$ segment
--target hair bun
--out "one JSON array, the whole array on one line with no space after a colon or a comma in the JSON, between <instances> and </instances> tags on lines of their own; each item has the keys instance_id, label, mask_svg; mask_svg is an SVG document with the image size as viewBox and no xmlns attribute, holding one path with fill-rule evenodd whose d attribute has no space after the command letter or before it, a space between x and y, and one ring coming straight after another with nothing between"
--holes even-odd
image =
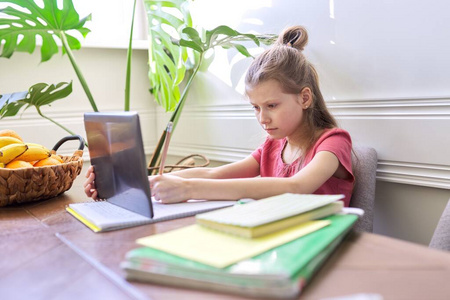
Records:
<instances>
[{"instance_id":1,"label":"hair bun","mask_svg":"<svg viewBox=\"0 0 450 300\"><path fill-rule=\"evenodd\" d=\"M303 51L305 46L307 45L308 39L308 35L307 31L304 27L300 26L291 26L293 27L286 28L279 36L277 42L279 44L286 45L295 48L300 51Z\"/></svg>"}]
</instances>

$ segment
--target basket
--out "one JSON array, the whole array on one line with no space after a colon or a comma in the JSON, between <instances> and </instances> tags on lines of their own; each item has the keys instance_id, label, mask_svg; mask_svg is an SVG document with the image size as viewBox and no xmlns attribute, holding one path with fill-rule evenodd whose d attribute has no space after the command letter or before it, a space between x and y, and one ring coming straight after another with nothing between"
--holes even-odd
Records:
<instances>
[{"instance_id":1,"label":"basket","mask_svg":"<svg viewBox=\"0 0 450 300\"><path fill-rule=\"evenodd\" d=\"M63 156L59 155L63 160L63 164L57 165L28 168L10 169L0 168L0 207L13 204L17 204L42 200L54 197L59 195L70 189L76 177L80 174L83 164L82 158L84 146L84 139L78 135L64 137L56 144L50 152L55 155L57 150L64 142L71 140L80 140L80 147L74 153L72 156Z\"/></svg>"}]
</instances>

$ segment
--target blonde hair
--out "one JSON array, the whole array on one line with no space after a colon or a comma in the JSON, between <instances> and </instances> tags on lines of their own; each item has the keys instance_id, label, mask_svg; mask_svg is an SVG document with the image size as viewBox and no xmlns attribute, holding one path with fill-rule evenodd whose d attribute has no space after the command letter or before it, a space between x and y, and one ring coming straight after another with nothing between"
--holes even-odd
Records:
<instances>
[{"instance_id":1,"label":"blonde hair","mask_svg":"<svg viewBox=\"0 0 450 300\"><path fill-rule=\"evenodd\" d=\"M309 130L309 134L310 140L305 150L309 149L318 138L322 129L338 127L334 118L328 110L325 102L319 88L319 82L318 75L314 67L305 57L302 52L308 41L308 34L305 28L301 26L293 26L284 30L279 36L275 44L256 58L251 65L246 75L245 81L246 89L251 89L261 83L271 80L276 80L281 86L283 92L290 94L300 94L303 89L307 87L312 91L312 102L309 108L305 110L306 118L306 126Z\"/></svg>"}]
</instances>

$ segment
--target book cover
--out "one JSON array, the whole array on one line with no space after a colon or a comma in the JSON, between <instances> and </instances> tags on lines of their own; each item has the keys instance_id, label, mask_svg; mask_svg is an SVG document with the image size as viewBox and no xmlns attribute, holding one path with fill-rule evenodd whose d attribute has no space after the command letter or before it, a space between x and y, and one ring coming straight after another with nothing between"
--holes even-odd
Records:
<instances>
[{"instance_id":1,"label":"book cover","mask_svg":"<svg viewBox=\"0 0 450 300\"><path fill-rule=\"evenodd\" d=\"M189 288L217 291L251 296L284 298L297 296L300 292L303 286L307 284L313 275L339 244L345 235L351 228L357 219L356 215L337 214L326 218L331 224L316 231L273 249L265 252L252 258L246 259L225 268L217 268L155 249L147 247L141 247L128 252L125 260L120 266L126 271L128 280L136 280Z\"/></svg>"},{"instance_id":2,"label":"book cover","mask_svg":"<svg viewBox=\"0 0 450 300\"><path fill-rule=\"evenodd\" d=\"M317 230L330 224L328 220L316 220L303 223L266 236L254 239L248 239L231 235L214 230L209 229L196 224L169 231L164 233L149 236L141 238L136 241L138 244L167 252L179 256L216 267L221 268L228 266L244 259L252 257L268 250L274 248Z\"/></svg>"},{"instance_id":3,"label":"book cover","mask_svg":"<svg viewBox=\"0 0 450 300\"><path fill-rule=\"evenodd\" d=\"M326 195L304 194L298 194L287 193L267 198L241 205L237 205L224 209L218 211L200 214L196 216L196 220L213 222L244 227L254 227L273 222L300 214L323 206L341 199L345 196L341 195Z\"/></svg>"},{"instance_id":4,"label":"book cover","mask_svg":"<svg viewBox=\"0 0 450 300\"><path fill-rule=\"evenodd\" d=\"M255 238L276 232L289 227L309 221L322 218L342 211L343 205L343 201L337 201L312 210L304 213L276 221L253 227L247 227L222 223L209 220L200 217L196 218L196 223L203 226L226 233L247 238Z\"/></svg>"}]
</instances>

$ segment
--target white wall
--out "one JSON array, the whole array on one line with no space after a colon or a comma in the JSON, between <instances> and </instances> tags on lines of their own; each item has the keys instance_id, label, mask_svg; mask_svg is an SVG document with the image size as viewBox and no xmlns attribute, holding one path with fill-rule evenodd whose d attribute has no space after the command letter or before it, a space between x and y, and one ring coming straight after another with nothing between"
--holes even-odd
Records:
<instances>
[{"instance_id":1,"label":"white wall","mask_svg":"<svg viewBox=\"0 0 450 300\"><path fill-rule=\"evenodd\" d=\"M357 0L336 1L330 0L279 0L217 1L195 0L193 6L194 21L209 29L222 24L228 25L242 32L279 33L287 25L302 24L309 29L310 41L304 52L319 70L322 91L331 110L336 116L341 126L350 132L355 143L374 146L379 155L375 225L375 232L424 244L428 244L440 214L450 196L450 159L448 155L450 140L446 137L450 113L450 62L448 58L450 23L447 16L450 5L444 0L437 0L427 5L417 0L379 1ZM222 164L245 157L265 138L254 118L252 110L242 95L242 80L251 59L245 59L233 51L218 51L209 72L199 74L192 89L184 112L173 138L170 150L171 155L204 154ZM68 98L43 111L82 134L82 113L91 109L65 56L39 65L37 56L17 53L9 60L0 58L0 93L24 90L34 83L74 80L74 93ZM126 50L114 45L111 49L85 47L75 53L101 110L122 109ZM143 50L134 50L132 109L138 109L142 115L146 150L149 154L165 125L168 115L157 109L147 91L147 53ZM21 119L2 119L0 128L17 128L26 138L52 145L66 133L31 113L31 109Z\"/></svg>"}]
</instances>

